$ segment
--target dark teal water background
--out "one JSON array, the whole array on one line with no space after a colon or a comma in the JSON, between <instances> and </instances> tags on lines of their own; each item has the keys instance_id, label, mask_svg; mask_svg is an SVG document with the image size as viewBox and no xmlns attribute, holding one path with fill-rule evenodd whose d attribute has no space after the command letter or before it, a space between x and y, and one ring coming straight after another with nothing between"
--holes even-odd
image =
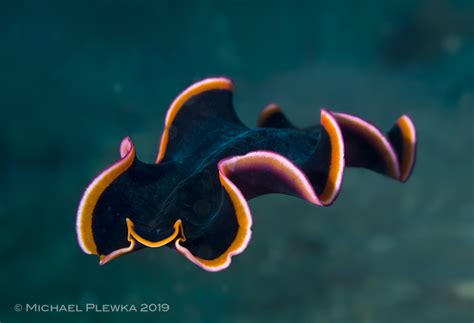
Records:
<instances>
[{"instance_id":1,"label":"dark teal water background","mask_svg":"<svg viewBox=\"0 0 474 323\"><path fill-rule=\"evenodd\" d=\"M453 322L468 323L474 320L473 115L474 103L474 1L297 1L282 3L270 1L95 1L2 1L0 5L0 228L0 322L27 322L365 322ZM266 196L250 202L254 217L253 238L246 252L234 258L231 268L219 273L206 273L170 249L148 250L129 255L100 268L97 258L83 254L75 241L75 213L83 189L100 170L117 160L120 139L131 135L141 160L154 161L167 107L176 95L194 80L217 75L226 75L235 81L235 105L238 115L249 125L254 125L260 110L269 102L278 102L295 124L305 126L319 122L319 107L361 115L387 130L400 114L409 113L417 125L419 140L418 162L411 181L403 185L364 170L348 169L339 199L331 208L320 208L288 196ZM116 304L169 303L169 313L15 313L14 304L88 304Z\"/></svg>"}]
</instances>

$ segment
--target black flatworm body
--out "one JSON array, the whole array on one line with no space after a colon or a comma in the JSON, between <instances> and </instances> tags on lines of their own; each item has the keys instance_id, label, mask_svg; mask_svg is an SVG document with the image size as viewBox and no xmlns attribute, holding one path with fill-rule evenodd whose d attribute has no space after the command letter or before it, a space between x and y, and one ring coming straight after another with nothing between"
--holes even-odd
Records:
<instances>
[{"instance_id":1,"label":"black flatworm body","mask_svg":"<svg viewBox=\"0 0 474 323\"><path fill-rule=\"evenodd\" d=\"M137 160L134 144L127 136L120 145L120 160L98 175L88 187L81 200L77 216L77 232L79 244L85 253L99 255L101 265L123 254L147 247L155 248L167 245L173 247L192 262L209 271L219 271L229 266L233 255L241 253L246 247L251 237L252 216L246 201L264 194L279 193L296 196L320 206L332 205L339 192L346 166L366 168L403 182L407 180L414 166L416 153L416 138L415 127L407 115L400 117L386 136L370 123L352 115L321 110L320 125L302 129L294 127L277 106L273 104L264 109L260 115L257 128L249 129L237 117L232 104L232 82L225 78L210 78L192 85L179 95L169 108L156 162L150 165Z\"/></svg>"}]
</instances>

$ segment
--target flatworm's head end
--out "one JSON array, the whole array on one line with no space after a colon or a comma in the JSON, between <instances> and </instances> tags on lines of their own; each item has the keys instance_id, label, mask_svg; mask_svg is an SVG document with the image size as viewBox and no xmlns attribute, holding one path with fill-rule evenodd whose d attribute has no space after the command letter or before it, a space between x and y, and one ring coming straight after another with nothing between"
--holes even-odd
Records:
<instances>
[{"instance_id":1,"label":"flatworm's head end","mask_svg":"<svg viewBox=\"0 0 474 323\"><path fill-rule=\"evenodd\" d=\"M136 250L136 245L135 241L132 239L130 240L130 244L128 247L124 247L116 250L106 255L100 255L99 258L99 265L102 266L119 257L126 254Z\"/></svg>"},{"instance_id":2,"label":"flatworm's head end","mask_svg":"<svg viewBox=\"0 0 474 323\"><path fill-rule=\"evenodd\" d=\"M79 204L76 221L76 230L78 243L83 252L101 257L101 263L105 263L123 253L132 251L135 247L127 238L127 225L125 221L125 216L119 212L119 206L124 204L114 192L120 190L122 180L118 180L134 163L136 156L134 145L129 137L125 137L120 144L120 153L121 159L103 171L89 184L84 193Z\"/></svg>"}]
</instances>

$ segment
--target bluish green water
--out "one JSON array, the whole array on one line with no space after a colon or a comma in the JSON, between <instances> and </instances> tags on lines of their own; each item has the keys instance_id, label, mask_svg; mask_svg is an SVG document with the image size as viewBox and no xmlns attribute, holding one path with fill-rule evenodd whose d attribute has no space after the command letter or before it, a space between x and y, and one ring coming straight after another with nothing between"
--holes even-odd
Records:
<instances>
[{"instance_id":1,"label":"bluish green water","mask_svg":"<svg viewBox=\"0 0 474 323\"><path fill-rule=\"evenodd\" d=\"M474 3L470 1L300 1L276 4L270 1L191 1L90 1L17 1L0 4L0 105L2 113L0 132L0 182L1 265L0 292L0 322L255 322L472 322L474 318L473 118L474 101ZM387 130L401 113L411 114L417 126L419 141L418 162L411 180L403 185L364 170L347 170L340 197L331 208L319 208L297 199L279 195L267 196L251 201L254 223L252 240L246 252L234 258L231 268L219 273L206 273L171 249L147 250L129 255L100 268L97 258L83 254L75 241L75 213L83 189L98 172L118 158L118 146L123 136L132 136L141 160L154 161L167 107L174 97L191 82L213 75L224 75L234 79L236 112L249 125L254 125L261 109L269 102L278 102L294 123L304 126L319 122L319 107L361 115ZM167 313L49 313L25 312L26 304L77 304L80 310L87 304L170 304ZM14 304L23 305L22 312L15 312Z\"/></svg>"}]
</instances>

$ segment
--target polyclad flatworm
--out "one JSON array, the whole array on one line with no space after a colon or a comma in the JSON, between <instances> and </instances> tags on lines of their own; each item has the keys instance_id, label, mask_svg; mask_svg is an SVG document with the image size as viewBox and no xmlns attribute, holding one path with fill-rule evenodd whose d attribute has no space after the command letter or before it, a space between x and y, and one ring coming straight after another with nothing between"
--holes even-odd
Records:
<instances>
[{"instance_id":1,"label":"polyclad flatworm","mask_svg":"<svg viewBox=\"0 0 474 323\"><path fill-rule=\"evenodd\" d=\"M340 190L345 167L363 167L403 182L409 178L415 162L416 152L416 134L414 125L408 116L402 115L386 134L365 120L348 114L321 110L320 124L306 128L296 128L275 104L268 105L260 114L257 128L248 128L237 117L232 104L233 83L227 78L209 78L190 86L175 99L168 110L156 162L148 164L137 159L135 148L130 138L124 138L120 146L120 160L99 174L86 189L79 206L76 226L79 245L85 253L99 255L101 265L122 255L144 248L172 247L195 264L208 271L218 271L229 267L232 257L243 252L251 238L252 217L247 201L264 194L277 193L292 195L320 206L327 206L333 203Z\"/></svg>"}]
</instances>

